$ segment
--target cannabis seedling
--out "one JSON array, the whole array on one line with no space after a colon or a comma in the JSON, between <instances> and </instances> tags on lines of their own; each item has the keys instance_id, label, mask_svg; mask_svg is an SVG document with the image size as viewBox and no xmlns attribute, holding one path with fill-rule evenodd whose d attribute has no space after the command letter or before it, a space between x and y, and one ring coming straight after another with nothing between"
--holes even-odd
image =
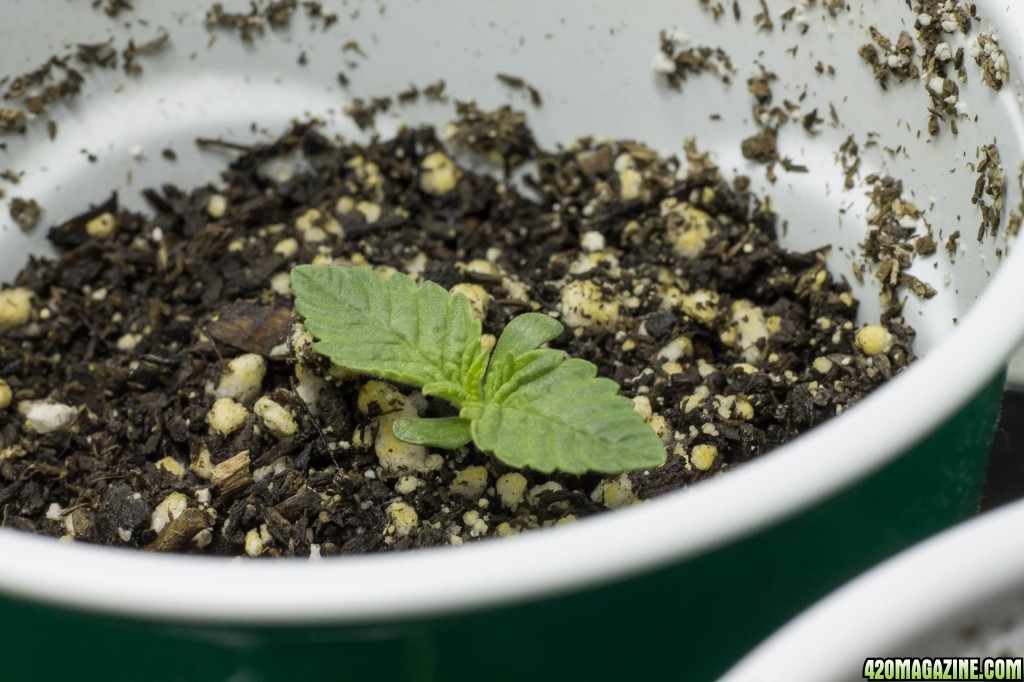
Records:
<instances>
[{"instance_id":1,"label":"cannabis seedling","mask_svg":"<svg viewBox=\"0 0 1024 682\"><path fill-rule=\"evenodd\" d=\"M663 444L612 380L596 377L596 366L582 359L566 359L563 351L538 348L561 334L562 324L546 315L528 312L509 321L492 351L482 346L481 322L474 318L469 300L428 281L419 286L405 274L384 275L373 270L347 267L300 265L290 272L297 310L305 319L305 327L320 340L314 348L340 366L420 388L424 395L441 397L459 409L458 416L443 418L400 418L394 424L394 435L408 443L453 449L471 443L515 468L528 467L546 473L556 470L578 474L588 471L613 473L663 464L666 456Z\"/></svg>"}]
</instances>

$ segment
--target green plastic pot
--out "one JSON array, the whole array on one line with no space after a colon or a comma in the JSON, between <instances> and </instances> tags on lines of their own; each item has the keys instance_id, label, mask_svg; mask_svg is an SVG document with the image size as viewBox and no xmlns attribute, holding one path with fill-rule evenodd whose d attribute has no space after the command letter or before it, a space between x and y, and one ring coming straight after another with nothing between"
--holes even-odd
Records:
<instances>
[{"instance_id":1,"label":"green plastic pot","mask_svg":"<svg viewBox=\"0 0 1024 682\"><path fill-rule=\"evenodd\" d=\"M1014 80L996 94L974 72L959 91L971 115L959 121L959 135L924 133L929 99L920 81L880 89L856 53L871 24L892 37L917 19L902 2L862 2L834 17L814 4L783 20L786 2L768 2L774 29L754 25L761 3L740 1L741 19L715 16L696 2L447 2L326 4L341 20L326 32L298 11L289 30L268 30L250 46L222 31L212 45L203 21L206 4L133 0L134 10L113 20L84 2L9 0L0 8L1 74L27 72L74 43L147 41L166 28L172 39L161 53L140 57L142 77L95 69L72 105L54 108L60 132L51 142L42 117L22 136L6 136L3 165L27 171L11 195L35 197L45 208L44 223L56 223L117 190L128 206L140 206L139 189L169 180L187 186L214 177L224 157L193 148L194 136L263 139L305 112L321 116L335 133L361 134L341 112L349 98L391 94L444 77L452 97L474 97L487 108L508 101L526 109L542 145L586 134L634 137L670 153L692 134L726 171L747 172L789 224L783 242L796 250L831 244L830 266L847 274L866 231L864 185L847 191L833 153L851 133L862 143L877 132L878 145L864 149L860 176L884 171L902 179L936 231L964 230L955 261L942 252L920 260L912 272L939 290L930 301L907 300L905 315L917 329L918 362L852 410L765 457L684 491L565 527L456 548L328 560L228 561L202 557L162 556L53 541L0 528L0 659L5 679L201 680L713 679L776 627L832 588L889 555L976 512L1007 359L1024 332L1024 316L1015 315L1024 268L1003 227L995 238L972 239L980 219L969 168L978 147L997 139L1008 178L1024 156L1024 128ZM745 81L759 72L755 62L778 74L775 94L821 113L834 105L840 122L811 137L795 122L780 131L779 148L813 172L780 174L775 185L739 153L739 140L754 133ZM650 66L664 28L682 43L723 47L737 70L728 84L709 74L688 79L681 94L667 88ZM982 19L972 30L998 30L1013 75L1021 67L1023 10L992 1L976 3ZM9 280L31 254L47 251L42 230L27 234L6 223L0 233L0 280ZM401 122L444 123L452 105L422 102L378 117L382 135ZM494 78L497 71L524 76L545 98L539 110ZM876 320L880 310L873 282L852 280L865 322ZM1020 187L1010 179L1006 205L1020 202ZM172 165L159 158L168 145L179 155ZM818 61L836 67L834 76L813 69ZM358 39L365 58L341 45ZM338 86L337 71L346 71L351 85Z\"/></svg>"},{"instance_id":2,"label":"green plastic pot","mask_svg":"<svg viewBox=\"0 0 1024 682\"><path fill-rule=\"evenodd\" d=\"M791 682L845 682L896 677L899 664L904 679L911 679L914 667L922 668L919 679L941 679L924 671L936 659L975 659L976 679L1020 679L1024 643L1024 545L1017 540L1024 520L1024 502L1019 500L939 534L891 558L828 595L768 638L727 673L721 682L772 682L783 672ZM990 660L1011 657L1009 661Z\"/></svg>"}]
</instances>

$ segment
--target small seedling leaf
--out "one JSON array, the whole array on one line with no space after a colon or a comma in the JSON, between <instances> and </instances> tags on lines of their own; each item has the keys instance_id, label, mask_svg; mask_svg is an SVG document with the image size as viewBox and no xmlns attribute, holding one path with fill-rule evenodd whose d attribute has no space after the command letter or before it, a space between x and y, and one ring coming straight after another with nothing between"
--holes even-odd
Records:
<instances>
[{"instance_id":1,"label":"small seedling leaf","mask_svg":"<svg viewBox=\"0 0 1024 682\"><path fill-rule=\"evenodd\" d=\"M666 460L665 448L653 431L634 410L630 400L618 394L618 386L612 380L596 377L596 367L585 360L573 359L562 362L558 351L534 351L516 361L517 367L508 384L500 389L497 399L484 401L480 416L471 423L472 439L478 447L514 467L528 467L546 473L556 470L577 474L589 471L611 473L658 466ZM515 386L511 391L504 391L508 385Z\"/></svg>"},{"instance_id":2,"label":"small seedling leaf","mask_svg":"<svg viewBox=\"0 0 1024 682\"><path fill-rule=\"evenodd\" d=\"M449 449L454 449L471 443L470 420L459 417L448 418L400 418L393 423L393 432L396 437L403 441L414 444Z\"/></svg>"},{"instance_id":3,"label":"small seedling leaf","mask_svg":"<svg viewBox=\"0 0 1024 682\"><path fill-rule=\"evenodd\" d=\"M561 334L564 328L560 322L546 315L532 312L520 315L512 319L503 330L494 348L495 354L507 352L511 353L514 357L518 357L530 351L538 349L541 345L552 340Z\"/></svg>"},{"instance_id":4,"label":"small seedling leaf","mask_svg":"<svg viewBox=\"0 0 1024 682\"><path fill-rule=\"evenodd\" d=\"M479 398L479 385L474 388L471 379L475 374L477 385L488 353L480 347L481 323L473 317L470 304L463 295L453 296L435 283L427 282L418 287L410 277L398 273L389 276L369 269L303 265L292 269L292 283L298 312L304 316L306 328L320 339L315 348L338 365L398 382L418 386L431 385L435 392L458 405Z\"/></svg>"},{"instance_id":5,"label":"small seedling leaf","mask_svg":"<svg viewBox=\"0 0 1024 682\"><path fill-rule=\"evenodd\" d=\"M485 386L485 393L489 395L495 392L508 381L513 370L514 361L521 356L536 349L541 345L557 337L564 329L561 323L549 316L537 313L526 313L511 320L502 332L494 348Z\"/></svg>"},{"instance_id":6,"label":"small seedling leaf","mask_svg":"<svg viewBox=\"0 0 1024 682\"><path fill-rule=\"evenodd\" d=\"M562 324L542 314L528 313L509 321L491 356L482 345L481 323L473 317L469 301L428 281L419 287L410 277L398 273L388 276L371 270L325 266L298 266L291 272L297 310L305 317L306 328L320 339L315 348L341 366L421 388L424 395L444 398L461 410L459 416L439 419L401 418L392 427L397 438L416 444L454 449L471 442L508 464L548 473L557 470L578 474L589 471L611 473L661 465L667 456L660 441L612 380L597 377L595 365L580 359L566 360L563 351L538 348L562 333Z\"/></svg>"}]
</instances>

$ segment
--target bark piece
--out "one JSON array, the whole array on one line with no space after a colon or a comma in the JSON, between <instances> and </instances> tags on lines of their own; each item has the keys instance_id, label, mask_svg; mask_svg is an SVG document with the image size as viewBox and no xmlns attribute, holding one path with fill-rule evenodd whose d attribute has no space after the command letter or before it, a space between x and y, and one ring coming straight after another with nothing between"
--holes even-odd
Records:
<instances>
[{"instance_id":1,"label":"bark piece","mask_svg":"<svg viewBox=\"0 0 1024 682\"><path fill-rule=\"evenodd\" d=\"M236 455L215 466L212 471L211 478L212 483L222 496L231 497L250 485L253 481L250 469L250 458L248 450L243 450Z\"/></svg>"}]
</instances>

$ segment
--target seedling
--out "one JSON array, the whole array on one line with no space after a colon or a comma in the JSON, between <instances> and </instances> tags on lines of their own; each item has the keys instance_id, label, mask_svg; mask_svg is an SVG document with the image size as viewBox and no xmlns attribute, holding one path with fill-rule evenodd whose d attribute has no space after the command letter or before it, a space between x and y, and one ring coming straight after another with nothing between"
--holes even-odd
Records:
<instances>
[{"instance_id":1,"label":"seedling","mask_svg":"<svg viewBox=\"0 0 1024 682\"><path fill-rule=\"evenodd\" d=\"M432 281L419 285L400 272L388 276L372 270L347 267L301 265L291 271L296 308L305 319L305 327L320 340L314 348L340 366L420 388L424 395L441 397L459 409L458 416L443 418L402 418L394 421L394 435L405 442L452 449L471 443L515 468L527 467L547 473L557 470L577 474L589 471L612 473L660 465L666 458L664 446L612 380L596 377L597 367L583 359L566 359L563 351L539 348L562 333L562 324L546 315L528 312L509 321L492 351L482 345L481 322L473 317L470 301L461 294L453 295Z\"/></svg>"}]
</instances>

